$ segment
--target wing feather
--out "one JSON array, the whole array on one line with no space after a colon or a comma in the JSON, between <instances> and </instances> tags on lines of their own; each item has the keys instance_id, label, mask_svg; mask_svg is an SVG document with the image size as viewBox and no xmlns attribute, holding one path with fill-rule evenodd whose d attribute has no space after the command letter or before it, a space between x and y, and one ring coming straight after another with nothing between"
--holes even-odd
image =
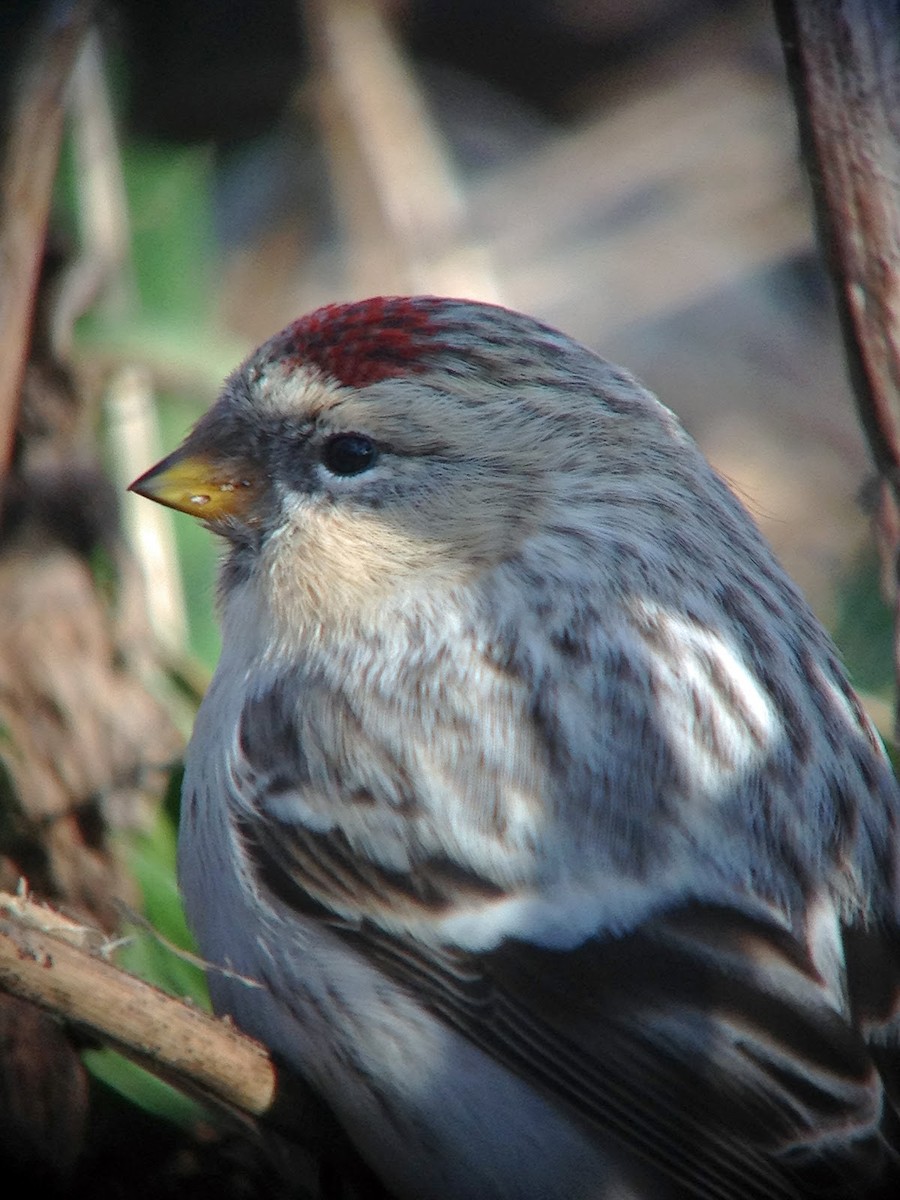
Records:
<instances>
[{"instance_id":1,"label":"wing feather","mask_svg":"<svg viewBox=\"0 0 900 1200\"><path fill-rule=\"evenodd\" d=\"M266 821L245 830L249 853L261 880L279 901L326 919L350 945L475 1044L602 1132L664 1172L687 1196L742 1200L774 1200L810 1195L811 1180L853 1178L855 1196L866 1195L863 1179L898 1171L881 1131L883 1091L876 1066L865 1040L849 1022L799 940L783 927L726 907L692 904L661 914L627 937L590 939L575 950L560 951L509 938L491 952L477 954L388 932L368 917L342 918L321 889L321 875L306 873L306 862L316 856L316 834ZM356 897L360 910L389 891L376 864L369 863L357 873L367 885ZM336 839L323 840L321 861L330 862L336 853ZM295 860L293 848L299 839L304 849Z\"/></svg>"},{"instance_id":2,"label":"wing feather","mask_svg":"<svg viewBox=\"0 0 900 1200\"><path fill-rule=\"evenodd\" d=\"M899 968L890 976L858 969L848 997L818 970L805 931L790 929L773 915L749 914L738 906L692 902L658 913L626 936L591 936L574 949L558 950L510 936L490 951L477 952L403 933L404 921L422 930L423 920L501 898L499 886L446 857L422 856L406 871L390 869L351 843L340 827L321 829L276 817L268 800L269 779L245 762L230 778L241 787L242 837L250 868L272 902L324 920L351 947L469 1040L591 1127L667 1175L679 1195L706 1200L793 1200L813 1194L875 1196L882 1185L900 1194L900 1166L885 1131L897 1119L878 1074L882 1060L896 1063L898 1038L879 1034L896 1022ZM848 931L850 963L865 968L874 934Z\"/></svg>"}]
</instances>

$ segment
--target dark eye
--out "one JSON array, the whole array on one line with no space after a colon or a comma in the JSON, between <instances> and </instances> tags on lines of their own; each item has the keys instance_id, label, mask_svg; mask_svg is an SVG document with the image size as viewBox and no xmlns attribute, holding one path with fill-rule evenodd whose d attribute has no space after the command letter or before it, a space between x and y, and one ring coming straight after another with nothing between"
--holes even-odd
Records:
<instances>
[{"instance_id":1,"label":"dark eye","mask_svg":"<svg viewBox=\"0 0 900 1200\"><path fill-rule=\"evenodd\" d=\"M353 433L335 434L325 443L322 453L322 462L331 473L341 476L352 476L365 471L373 465L377 457L377 450L373 441L365 435Z\"/></svg>"}]
</instances>

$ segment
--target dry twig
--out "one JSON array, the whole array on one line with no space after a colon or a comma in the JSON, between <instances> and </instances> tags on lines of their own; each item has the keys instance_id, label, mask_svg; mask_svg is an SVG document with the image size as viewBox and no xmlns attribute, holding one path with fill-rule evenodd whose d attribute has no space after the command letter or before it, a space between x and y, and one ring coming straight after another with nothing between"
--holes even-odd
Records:
<instances>
[{"instance_id":1,"label":"dry twig","mask_svg":"<svg viewBox=\"0 0 900 1200\"><path fill-rule=\"evenodd\" d=\"M78 53L88 28L93 4L86 2L54 6L36 38L32 55L24 70L10 122L10 134L0 187L0 261L4 265L0 296L0 479L5 476L11 453L20 391L30 344L30 326L43 257L47 223L62 134L65 95Z\"/></svg>"},{"instance_id":2,"label":"dry twig","mask_svg":"<svg viewBox=\"0 0 900 1200\"><path fill-rule=\"evenodd\" d=\"M776 8L790 80L794 94L805 160L812 184L820 237L825 249L835 287L846 353L860 418L882 481L879 533L886 564L885 574L895 606L895 677L900 681L900 589L896 586L900 558L900 5L879 0L778 0Z\"/></svg>"},{"instance_id":3,"label":"dry twig","mask_svg":"<svg viewBox=\"0 0 900 1200\"><path fill-rule=\"evenodd\" d=\"M219 1021L115 967L96 953L102 942L98 935L49 908L21 896L0 893L0 988L81 1027L185 1091L257 1118L266 1115L273 1106L276 1092L275 1068L264 1048L225 1022Z\"/></svg>"}]
</instances>

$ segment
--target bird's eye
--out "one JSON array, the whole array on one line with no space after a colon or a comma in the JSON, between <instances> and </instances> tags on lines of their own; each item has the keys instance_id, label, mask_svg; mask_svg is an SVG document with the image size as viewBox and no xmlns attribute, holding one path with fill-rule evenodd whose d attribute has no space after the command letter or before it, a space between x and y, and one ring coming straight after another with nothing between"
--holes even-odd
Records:
<instances>
[{"instance_id":1,"label":"bird's eye","mask_svg":"<svg viewBox=\"0 0 900 1200\"><path fill-rule=\"evenodd\" d=\"M322 453L322 462L331 473L340 476L351 476L364 472L373 465L377 457L377 449L373 441L365 435L353 433L333 435L325 444Z\"/></svg>"}]
</instances>

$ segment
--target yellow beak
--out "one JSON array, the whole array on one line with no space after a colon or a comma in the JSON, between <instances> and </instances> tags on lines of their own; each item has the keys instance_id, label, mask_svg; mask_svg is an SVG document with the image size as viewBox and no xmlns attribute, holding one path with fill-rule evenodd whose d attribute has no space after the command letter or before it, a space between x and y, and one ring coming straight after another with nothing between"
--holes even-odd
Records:
<instances>
[{"instance_id":1,"label":"yellow beak","mask_svg":"<svg viewBox=\"0 0 900 1200\"><path fill-rule=\"evenodd\" d=\"M200 453L195 453L181 447L150 469L131 484L127 490L206 521L215 521L226 517L246 518L258 493L258 470L249 470L247 464L231 460L217 461Z\"/></svg>"}]
</instances>

